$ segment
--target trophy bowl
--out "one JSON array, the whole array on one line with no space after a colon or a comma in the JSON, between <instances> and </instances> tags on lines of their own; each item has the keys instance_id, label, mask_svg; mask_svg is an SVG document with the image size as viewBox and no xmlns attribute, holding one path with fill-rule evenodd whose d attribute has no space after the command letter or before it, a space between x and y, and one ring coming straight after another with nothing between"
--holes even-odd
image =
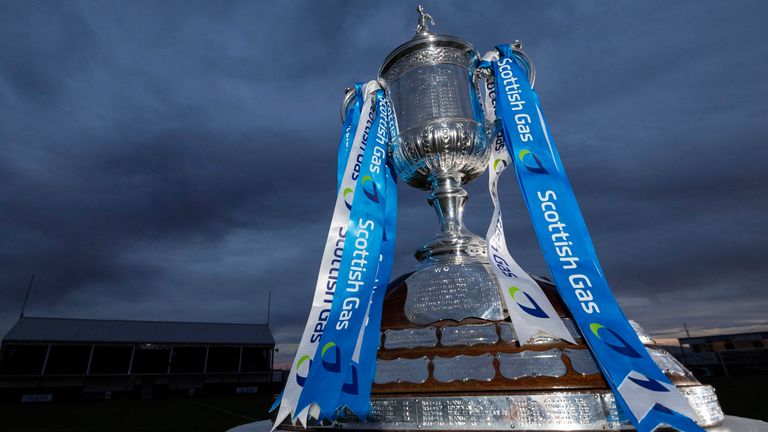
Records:
<instances>
[{"instance_id":1,"label":"trophy bowl","mask_svg":"<svg viewBox=\"0 0 768 432\"><path fill-rule=\"evenodd\" d=\"M399 176L411 186L426 190L439 188L439 178L454 177L463 184L473 180L483 174L489 155L489 148L485 133L483 113L471 105L478 95L474 84L468 80L476 61L475 56L451 47L436 47L427 49L400 60L396 69L389 69L384 80L395 111L400 132L391 144L392 159ZM462 65L448 63L436 64L431 62L446 60L444 51L454 51L454 58L467 63ZM414 69L405 69L403 62Z\"/></svg>"}]
</instances>

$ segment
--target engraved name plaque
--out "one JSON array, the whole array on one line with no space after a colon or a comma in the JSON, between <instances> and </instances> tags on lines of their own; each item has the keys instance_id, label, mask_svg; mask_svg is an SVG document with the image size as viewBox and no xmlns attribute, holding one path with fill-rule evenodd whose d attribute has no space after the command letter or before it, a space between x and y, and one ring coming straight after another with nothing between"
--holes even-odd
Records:
<instances>
[{"instance_id":1,"label":"engraved name plaque","mask_svg":"<svg viewBox=\"0 0 768 432\"><path fill-rule=\"evenodd\" d=\"M420 418L418 410L419 406L418 400L414 399L378 399L372 400L371 411L368 419L372 421L400 426L404 424L416 426ZM343 413L348 417L352 416L357 421L357 417L348 409ZM369 426L365 422L363 426ZM342 415L341 420L345 420Z\"/></svg>"},{"instance_id":2,"label":"engraved name plaque","mask_svg":"<svg viewBox=\"0 0 768 432\"><path fill-rule=\"evenodd\" d=\"M436 327L431 326L422 328L412 328L400 330L386 330L384 333L385 337L384 344L385 349L411 348L422 347L435 347L437 343Z\"/></svg>"},{"instance_id":3,"label":"engraved name plaque","mask_svg":"<svg viewBox=\"0 0 768 432\"><path fill-rule=\"evenodd\" d=\"M408 382L418 384L424 383L428 379L429 375L428 366L429 360L426 356L414 359L399 358L392 360L377 360L374 382L378 384Z\"/></svg>"},{"instance_id":4,"label":"engraved name plaque","mask_svg":"<svg viewBox=\"0 0 768 432\"><path fill-rule=\"evenodd\" d=\"M523 430L618 430L623 420L614 406L607 405L601 397L595 394L542 394L540 395L532 395L527 398L511 398L510 403L513 424Z\"/></svg>"},{"instance_id":5,"label":"engraved name plaque","mask_svg":"<svg viewBox=\"0 0 768 432\"><path fill-rule=\"evenodd\" d=\"M567 369L561 358L562 352L558 349L554 348L546 351L525 351L518 353L498 353L496 356L499 362L501 375L510 379L516 379L524 377L535 377L540 376L561 377L566 375Z\"/></svg>"},{"instance_id":6,"label":"engraved name plaque","mask_svg":"<svg viewBox=\"0 0 768 432\"><path fill-rule=\"evenodd\" d=\"M509 402L502 397L494 398L470 397L448 397L439 399L433 398L422 399L427 403L422 403L422 424L417 427L419 429L430 428L434 429L446 424L453 426L452 429L496 429L497 425L504 422L509 410Z\"/></svg>"},{"instance_id":7,"label":"engraved name plaque","mask_svg":"<svg viewBox=\"0 0 768 432\"><path fill-rule=\"evenodd\" d=\"M474 317L490 320L502 320L503 316L500 293L496 285L495 278L482 263L466 263L432 267L415 273L406 280L408 289L405 307L406 318L416 324L422 325L445 319L460 321L465 318Z\"/></svg>"},{"instance_id":8,"label":"engraved name plaque","mask_svg":"<svg viewBox=\"0 0 768 432\"><path fill-rule=\"evenodd\" d=\"M433 375L436 380L441 382L462 381L474 380L481 381L491 381L495 376L495 369L493 363L493 357L490 353L478 356L469 356L461 355L454 357L440 357L438 356L433 359L434 370Z\"/></svg>"},{"instance_id":9,"label":"engraved name plaque","mask_svg":"<svg viewBox=\"0 0 768 432\"><path fill-rule=\"evenodd\" d=\"M589 350L579 350L565 349L563 354L567 355L571 362L573 369L578 373L585 375L590 375L600 373L600 370Z\"/></svg>"},{"instance_id":10,"label":"engraved name plaque","mask_svg":"<svg viewBox=\"0 0 768 432\"><path fill-rule=\"evenodd\" d=\"M619 410L614 396L608 389L594 392L567 392L547 394L493 395L475 396L451 396L371 398L371 414L366 422L361 421L348 409L341 410L340 420L348 430L505 430L548 431L558 430L583 431L627 430L631 428L629 421ZM724 417L712 387L699 385L680 388L681 392L702 421L701 425L707 427L723 422Z\"/></svg>"},{"instance_id":11,"label":"engraved name plaque","mask_svg":"<svg viewBox=\"0 0 768 432\"><path fill-rule=\"evenodd\" d=\"M481 344L492 344L498 342L498 335L496 332L496 326L492 323L478 325L472 325L450 326L441 328L441 345L448 346L467 345L469 346Z\"/></svg>"}]
</instances>

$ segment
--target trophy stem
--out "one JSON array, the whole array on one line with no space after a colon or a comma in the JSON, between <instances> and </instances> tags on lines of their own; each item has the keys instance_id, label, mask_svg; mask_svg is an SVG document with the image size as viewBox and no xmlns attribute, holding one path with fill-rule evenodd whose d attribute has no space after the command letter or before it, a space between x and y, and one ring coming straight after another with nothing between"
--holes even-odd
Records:
<instances>
[{"instance_id":1,"label":"trophy stem","mask_svg":"<svg viewBox=\"0 0 768 432\"><path fill-rule=\"evenodd\" d=\"M440 260L452 260L464 257L485 257L485 244L484 240L467 229L463 222L463 210L468 198L468 193L462 188L463 174L459 173L442 173L432 181L432 192L429 197L428 202L436 211L440 224L440 231L435 237L420 248L415 254L417 259L421 262Z\"/></svg>"}]
</instances>

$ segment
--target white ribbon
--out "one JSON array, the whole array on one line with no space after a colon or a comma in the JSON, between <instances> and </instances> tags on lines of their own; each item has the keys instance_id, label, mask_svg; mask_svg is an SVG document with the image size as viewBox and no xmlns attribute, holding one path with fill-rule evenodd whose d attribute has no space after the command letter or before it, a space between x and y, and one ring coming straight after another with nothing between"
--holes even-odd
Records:
<instances>
[{"instance_id":1,"label":"white ribbon","mask_svg":"<svg viewBox=\"0 0 768 432\"><path fill-rule=\"evenodd\" d=\"M492 151L488 166L489 178L489 190L494 206L493 216L486 235L487 250L491 266L501 286L502 296L519 341L523 346L539 336L552 336L571 343L575 341L539 285L517 264L508 251L504 234L501 210L497 190L499 177L506 167L513 162L505 145L502 130L498 132L491 143ZM493 75L486 77L485 96L486 120L492 123L495 121L495 85ZM499 60L495 50L486 54L482 60L491 61ZM534 311L534 315L525 310Z\"/></svg>"},{"instance_id":2,"label":"white ribbon","mask_svg":"<svg viewBox=\"0 0 768 432\"><path fill-rule=\"evenodd\" d=\"M370 81L363 87L364 102L354 140L348 157L343 179L337 195L332 221L330 225L319 271L311 310L287 380L273 430L289 415L293 414L303 388L297 381L297 373L305 375L309 372L310 360L314 358L328 314L323 312L330 309L334 294L350 213L346 198L351 206L357 182L354 167L358 159L362 157L365 148L364 137L374 137L365 129L371 126L374 94L380 88L376 81ZM311 405L295 416L306 428L306 420L312 409Z\"/></svg>"}]
</instances>

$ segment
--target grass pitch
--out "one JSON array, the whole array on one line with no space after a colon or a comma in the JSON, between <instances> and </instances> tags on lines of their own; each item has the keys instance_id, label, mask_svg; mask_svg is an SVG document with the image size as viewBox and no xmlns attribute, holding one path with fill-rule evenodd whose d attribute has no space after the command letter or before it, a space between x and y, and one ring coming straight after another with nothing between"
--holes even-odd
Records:
<instances>
[{"instance_id":1,"label":"grass pitch","mask_svg":"<svg viewBox=\"0 0 768 432\"><path fill-rule=\"evenodd\" d=\"M171 397L143 401L124 399L102 400L56 401L45 403L26 403L0 404L0 430L4 432L129 432L185 431L189 432L206 431L217 431L222 432L238 425L268 418L267 412L271 404L271 395L229 395L225 396Z\"/></svg>"}]
</instances>

